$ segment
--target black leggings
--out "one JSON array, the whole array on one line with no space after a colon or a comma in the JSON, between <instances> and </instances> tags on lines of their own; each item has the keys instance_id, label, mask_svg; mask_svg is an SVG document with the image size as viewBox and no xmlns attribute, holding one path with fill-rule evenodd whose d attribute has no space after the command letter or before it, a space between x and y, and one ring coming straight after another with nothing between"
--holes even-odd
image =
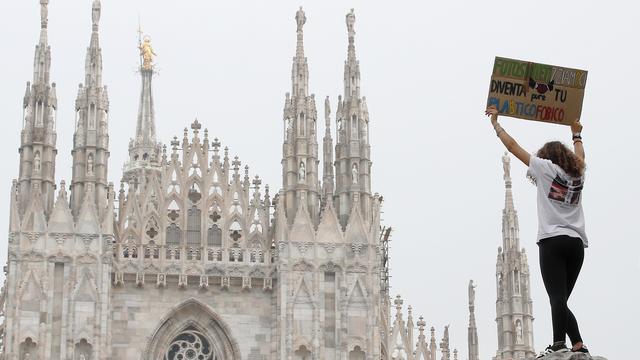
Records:
<instances>
[{"instance_id":1,"label":"black leggings","mask_svg":"<svg viewBox=\"0 0 640 360\"><path fill-rule=\"evenodd\" d=\"M565 342L567 334L571 341L572 345L582 341L575 315L568 309L567 302L575 284L584 260L584 247L581 239L564 235L539 240L539 255L540 265L543 281L550 300L553 330L553 342Z\"/></svg>"}]
</instances>

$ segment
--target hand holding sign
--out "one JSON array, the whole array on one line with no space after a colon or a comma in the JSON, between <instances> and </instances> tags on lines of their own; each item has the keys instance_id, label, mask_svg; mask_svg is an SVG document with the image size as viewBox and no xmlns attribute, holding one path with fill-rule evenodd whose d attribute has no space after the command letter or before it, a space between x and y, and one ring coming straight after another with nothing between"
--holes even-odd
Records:
<instances>
[{"instance_id":1,"label":"hand holding sign","mask_svg":"<svg viewBox=\"0 0 640 360\"><path fill-rule=\"evenodd\" d=\"M570 125L573 120L580 117L587 76L587 71L497 57L496 56L493 69L488 100L488 106L495 106L501 115L524 119Z\"/></svg>"}]
</instances>

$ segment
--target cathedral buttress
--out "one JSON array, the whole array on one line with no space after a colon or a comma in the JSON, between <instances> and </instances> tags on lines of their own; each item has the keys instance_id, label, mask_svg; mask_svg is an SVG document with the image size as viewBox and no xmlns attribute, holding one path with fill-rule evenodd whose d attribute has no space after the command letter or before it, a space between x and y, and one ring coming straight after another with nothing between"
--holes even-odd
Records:
<instances>
[{"instance_id":1,"label":"cathedral buttress","mask_svg":"<svg viewBox=\"0 0 640 360\"><path fill-rule=\"evenodd\" d=\"M316 226L319 220L320 185L318 167L318 145L316 137L317 127L317 114L314 95L309 95L308 84L309 75L307 59L304 54L303 37L303 27L306 21L305 13L301 9L296 13L297 35L296 55L293 59L292 72L292 92L286 95L283 118L285 131L284 137L282 165L283 169L283 187L285 191L285 198L286 216L289 224L293 223L296 213L303 206Z\"/></svg>"},{"instance_id":2,"label":"cathedral buttress","mask_svg":"<svg viewBox=\"0 0 640 360\"><path fill-rule=\"evenodd\" d=\"M26 90L23 103L23 127L21 133L19 180L18 180L20 213L23 214L30 202L31 190L35 186L39 187L39 191L42 195L44 213L48 217L53 207L55 186L55 158L57 153L56 144L57 133L55 127L57 105L56 88L55 83L50 83L51 50L48 41L47 27L48 23L48 0L40 0L41 10L41 29L39 42L35 47L33 78L33 82L27 82Z\"/></svg>"},{"instance_id":3,"label":"cathedral buttress","mask_svg":"<svg viewBox=\"0 0 640 360\"><path fill-rule=\"evenodd\" d=\"M365 97L360 96L360 70L355 51L355 15L353 9L346 16L346 23L348 31L348 53L344 68L344 98L339 98L338 110L336 115L337 131L337 141L335 153L336 191L338 213L341 224L346 227L353 206L359 204L362 217L368 222L371 216L371 196L369 128L369 116Z\"/></svg>"},{"instance_id":4,"label":"cathedral buttress","mask_svg":"<svg viewBox=\"0 0 640 360\"><path fill-rule=\"evenodd\" d=\"M107 177L108 173L109 145L108 123L109 103L107 89L102 83L102 57L98 33L101 10L101 4L99 0L95 0L92 5L92 31L90 44L87 49L85 65L85 79L84 84L80 84L75 104L76 118L76 124L72 154L73 160L71 191L71 205L73 214L77 219L86 191L87 184L91 184L94 194L95 203L99 216L102 216L107 204L108 186Z\"/></svg>"}]
</instances>

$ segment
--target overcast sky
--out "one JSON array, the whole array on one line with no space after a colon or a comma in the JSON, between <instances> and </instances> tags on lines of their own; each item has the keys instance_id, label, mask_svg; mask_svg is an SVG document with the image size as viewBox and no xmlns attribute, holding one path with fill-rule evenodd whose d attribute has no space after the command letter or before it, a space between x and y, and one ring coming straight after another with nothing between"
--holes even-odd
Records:
<instances>
[{"instance_id":1,"label":"overcast sky","mask_svg":"<svg viewBox=\"0 0 640 360\"><path fill-rule=\"evenodd\" d=\"M281 185L282 112L285 92L290 91L291 60L295 52L295 12L300 4L306 12L305 47L310 69L310 87L323 114L322 99L329 94L334 112L341 89L347 46L345 15L352 6L356 12L356 50L361 66L363 95L367 96L371 121L372 187L385 197L383 224L394 227L391 255L392 295L399 293L437 332L439 342L444 325L450 324L452 346L460 350L460 359L467 359L467 283L472 277L477 283L476 306L481 358L487 360L496 353L497 343L495 319L495 266L497 247L501 245L501 213L504 203L501 156L504 150L483 113L493 61L496 55L589 70L582 120L588 170L583 199L590 245L586 252L585 265L569 304L579 320L584 340L593 353L620 360L631 354L637 342L640 298L639 189L637 87L640 82L638 3L611 0L594 2L576 1L259 1L169 1L104 1L100 35L104 61L104 82L109 88L111 145L110 181L119 182L129 139L134 133L140 82L135 70L139 62L136 46L138 14L155 47L160 75L153 81L158 138L166 144L196 117L225 145L276 191ZM8 198L12 179L18 175L18 150L25 82L32 79L33 53L39 30L38 0L0 2L0 106L4 137L0 145L4 160L0 164L0 228L8 229ZM52 48L52 80L58 82L58 139L57 180L70 178L74 104L78 83L83 81L85 51L90 35L90 0L50 0L49 40ZM520 222L521 243L529 255L534 308L534 338L537 352L552 341L549 304L539 273L536 236L535 188L525 178L526 167L512 160L513 191ZM531 152L552 138L570 143L570 130L563 126L504 118L501 125ZM0 262L6 262L6 240L0 243Z\"/></svg>"}]
</instances>

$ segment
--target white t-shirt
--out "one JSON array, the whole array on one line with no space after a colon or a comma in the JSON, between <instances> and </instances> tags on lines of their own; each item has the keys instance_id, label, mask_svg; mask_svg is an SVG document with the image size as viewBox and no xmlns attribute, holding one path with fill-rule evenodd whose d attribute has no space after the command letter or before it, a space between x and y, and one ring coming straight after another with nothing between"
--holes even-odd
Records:
<instances>
[{"instance_id":1,"label":"white t-shirt","mask_svg":"<svg viewBox=\"0 0 640 360\"><path fill-rule=\"evenodd\" d=\"M531 155L527 175L535 179L537 187L538 240L560 235L566 235L582 239L585 248L589 245L586 235L584 215L581 203L581 197L584 181L584 176L577 178L570 177L560 167L549 160Z\"/></svg>"}]
</instances>

